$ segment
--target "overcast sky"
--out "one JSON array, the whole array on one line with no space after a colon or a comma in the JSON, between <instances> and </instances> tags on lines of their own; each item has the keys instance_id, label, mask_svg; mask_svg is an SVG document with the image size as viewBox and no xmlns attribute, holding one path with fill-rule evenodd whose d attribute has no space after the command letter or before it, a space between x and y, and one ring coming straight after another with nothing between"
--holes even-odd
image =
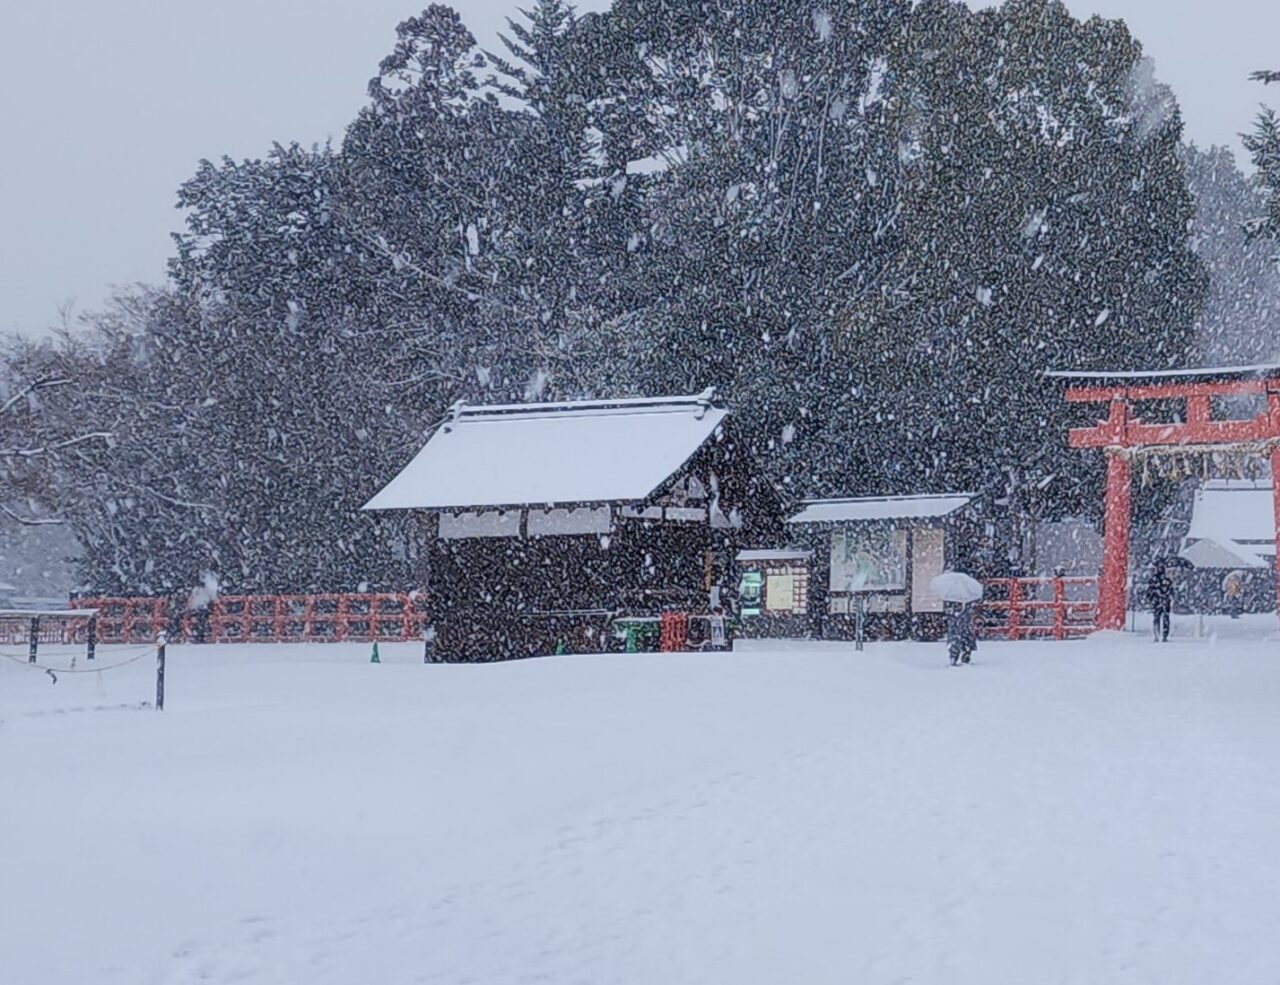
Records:
<instances>
[{"instance_id":1,"label":"overcast sky","mask_svg":"<svg viewBox=\"0 0 1280 985\"><path fill-rule=\"evenodd\" d=\"M393 43L395 24L426 5L420 0L0 0L0 331L41 332L56 321L59 305L73 301L78 311L101 303L112 284L161 280L179 214L174 208L175 190L202 158L261 156L273 141L335 142L364 101L365 85ZM1280 105L1280 93L1246 81L1250 69L1280 67L1280 0L1066 0L1075 15L1122 16L1156 62L1157 76L1173 86L1183 109L1190 140L1237 145L1265 94ZM506 14L519 4L499 0L463 0L455 5L482 43L491 46ZM579 11L603 9L609 0L581 0Z\"/></svg>"}]
</instances>

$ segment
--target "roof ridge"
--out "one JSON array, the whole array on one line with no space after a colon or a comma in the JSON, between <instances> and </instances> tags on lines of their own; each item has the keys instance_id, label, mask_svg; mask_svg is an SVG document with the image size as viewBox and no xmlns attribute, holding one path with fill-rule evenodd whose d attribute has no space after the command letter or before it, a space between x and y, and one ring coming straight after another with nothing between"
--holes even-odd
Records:
<instances>
[{"instance_id":1,"label":"roof ridge","mask_svg":"<svg viewBox=\"0 0 1280 985\"><path fill-rule=\"evenodd\" d=\"M697 394L631 398L608 398L570 401L530 402L514 404L474 405L459 400L449 408L449 418L454 421L469 419L525 414L567 414L608 410L655 410L667 408L709 409L715 405L715 387L709 387Z\"/></svg>"},{"instance_id":2,"label":"roof ridge","mask_svg":"<svg viewBox=\"0 0 1280 985\"><path fill-rule=\"evenodd\" d=\"M800 502L807 504L816 503L883 502L928 499L957 498L966 498L973 499L977 498L977 494L972 492L944 492L936 493L887 494L866 496L811 498L804 499Z\"/></svg>"},{"instance_id":3,"label":"roof ridge","mask_svg":"<svg viewBox=\"0 0 1280 985\"><path fill-rule=\"evenodd\" d=\"M1240 366L1139 370L1045 370L1042 374L1045 378L1072 380L1100 380L1188 378L1202 376L1242 376L1272 374L1280 371L1280 364L1275 362Z\"/></svg>"}]
</instances>

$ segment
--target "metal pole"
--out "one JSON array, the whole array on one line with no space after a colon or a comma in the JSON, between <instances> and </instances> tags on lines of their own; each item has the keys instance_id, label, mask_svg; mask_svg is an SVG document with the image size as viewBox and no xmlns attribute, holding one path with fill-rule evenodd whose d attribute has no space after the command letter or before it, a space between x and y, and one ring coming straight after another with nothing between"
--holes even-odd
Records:
<instances>
[{"instance_id":1,"label":"metal pole","mask_svg":"<svg viewBox=\"0 0 1280 985\"><path fill-rule=\"evenodd\" d=\"M39 632L40 620L38 616L33 616L30 621L29 638L29 663L34 665L37 661L38 639Z\"/></svg>"},{"instance_id":2,"label":"metal pole","mask_svg":"<svg viewBox=\"0 0 1280 985\"><path fill-rule=\"evenodd\" d=\"M97 627L97 615L90 617L87 628L87 660L91 661L95 660Z\"/></svg>"},{"instance_id":3,"label":"metal pole","mask_svg":"<svg viewBox=\"0 0 1280 985\"><path fill-rule=\"evenodd\" d=\"M157 666L156 689L156 710L164 710L164 694L167 634L162 630L157 637Z\"/></svg>"}]
</instances>

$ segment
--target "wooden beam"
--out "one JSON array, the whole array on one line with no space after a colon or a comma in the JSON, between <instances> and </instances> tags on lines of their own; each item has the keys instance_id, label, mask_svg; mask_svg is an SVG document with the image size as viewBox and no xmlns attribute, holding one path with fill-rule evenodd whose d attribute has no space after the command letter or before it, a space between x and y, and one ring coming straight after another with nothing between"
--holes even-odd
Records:
<instances>
[{"instance_id":1,"label":"wooden beam","mask_svg":"<svg viewBox=\"0 0 1280 985\"><path fill-rule=\"evenodd\" d=\"M1280 378L1206 383L1176 383L1129 386L1073 387L1065 390L1065 400L1074 403L1093 403L1126 400L1134 401L1166 399L1185 399L1197 397L1221 397L1254 395L1280 391Z\"/></svg>"},{"instance_id":2,"label":"wooden beam","mask_svg":"<svg viewBox=\"0 0 1280 985\"><path fill-rule=\"evenodd\" d=\"M1129 419L1118 425L1112 420L1101 422L1095 427L1071 429L1068 436L1069 446L1075 448L1127 447L1185 447L1275 441L1280 440L1280 414L1264 413L1250 420L1191 420L1185 423L1148 423L1135 419Z\"/></svg>"}]
</instances>

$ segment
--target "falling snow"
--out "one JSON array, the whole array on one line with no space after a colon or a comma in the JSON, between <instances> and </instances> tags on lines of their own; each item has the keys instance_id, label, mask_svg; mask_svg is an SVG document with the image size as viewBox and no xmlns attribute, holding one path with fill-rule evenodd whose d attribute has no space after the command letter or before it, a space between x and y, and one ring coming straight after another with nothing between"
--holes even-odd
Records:
<instances>
[{"instance_id":1,"label":"falling snow","mask_svg":"<svg viewBox=\"0 0 1280 985\"><path fill-rule=\"evenodd\" d=\"M441 578L476 632L515 612L523 642L571 617L631 618L627 645L679 614L673 568L696 534L720 539L689 549L701 607L737 633L731 545L793 558L802 503L950 495L973 505L974 575L996 580L1038 574L1036 551L1101 549L1103 456L1072 450L1064 436L1086 420L1048 371L1154 372L1280 364L1280 117L1267 107L1221 106L1238 123L1248 160L1188 142L1178 98L1130 26L1054 0L968 5L947 0L622 0L587 14L561 0L529 0L487 50L466 27L467 5L432 4L393 25L335 140L212 149L155 200L178 204L165 278L117 288L113 300L53 333L0 342L0 608L25 607L0 628L21 648L28 606L66 607L69 596L133 598L169 607L171 632L245 596L413 595L437 620L378 669L406 685L381 691L319 644L264 661L234 648L207 663L192 646L174 687L192 713L170 732L100 711L138 708L102 670L58 685L5 648L0 749L18 796L0 953L32 982L462 980L1002 981L1041 958L1075 981L1271 981L1265 832L1274 732L1247 698L1274 677L1259 641L1228 640L1206 670L1192 613L1178 613L1184 647L1158 665L1131 638L1000 646L959 683L929 673L933 643L878 644L874 660L823 644L766 645L750 657L537 660L424 685L418 658L450 660ZM1133 578L1198 535L1199 557L1223 556L1192 515L1213 483L1247 484L1268 524L1269 466L1256 448L1135 458ZM1275 546L1263 533L1221 539L1268 593ZM505 436L495 460L478 461L461 442L482 413ZM453 483L469 492L446 518L421 507L423 491ZM1267 420L1253 383L1212 413ZM655 420L678 404L694 438L665 446ZM1238 627L1217 570L1201 578L1228 632ZM779 929L810 946L799 963L760 943ZM284 602L241 615L243 632L286 622ZM399 473L402 508L362 510ZM1280 82L1280 51L1255 73L1260 100ZM587 595L631 580L642 587L612 608ZM861 618L815 594L810 620ZM420 801L417 766L455 800ZM576 422L531 439L530 421L560 414ZM288 880L330 892L298 910ZM461 457L414 459L446 437ZM537 504L510 502L532 483L549 490ZM811 572L825 586L835 541ZM400 887L397 863L427 867ZM609 441L545 438L610 431ZM265 803L272 823L240 822ZM873 946L841 951L862 930ZM609 583L604 561L630 567Z\"/></svg>"}]
</instances>

